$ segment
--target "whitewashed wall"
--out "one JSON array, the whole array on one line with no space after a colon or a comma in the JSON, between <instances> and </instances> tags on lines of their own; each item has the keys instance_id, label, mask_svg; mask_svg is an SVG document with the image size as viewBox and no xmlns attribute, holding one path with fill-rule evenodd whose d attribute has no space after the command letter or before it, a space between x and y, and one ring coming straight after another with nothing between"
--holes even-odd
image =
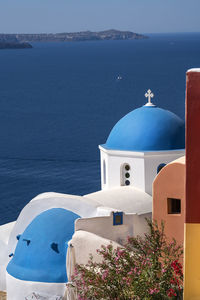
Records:
<instances>
[{"instance_id":1,"label":"whitewashed wall","mask_svg":"<svg viewBox=\"0 0 200 300\"><path fill-rule=\"evenodd\" d=\"M129 172L130 174L130 185L135 187L151 195L152 195L152 185L153 181L157 174L157 168L159 164L164 163L166 164L184 155L185 151L183 150L160 151L150 152L138 152L128 151L108 150L99 145L101 160L101 186L103 190L109 189L121 186L121 166L125 163L129 164L131 168ZM105 184L104 175L106 173L106 183ZM106 165L106 172L105 172L104 168ZM105 165L103 164L105 160Z\"/></svg>"},{"instance_id":2,"label":"whitewashed wall","mask_svg":"<svg viewBox=\"0 0 200 300\"><path fill-rule=\"evenodd\" d=\"M101 156L101 183L102 189L109 189L121 186L121 168L125 163L130 164L131 168L129 172L130 174L130 185L140 189L143 191L145 190L145 183L144 164L144 160L143 153L137 152L139 153L128 151L121 151L107 150L100 146L99 145ZM106 178L107 180L105 185L103 176L104 172L103 167L103 163L104 159L106 163Z\"/></svg>"}]
</instances>

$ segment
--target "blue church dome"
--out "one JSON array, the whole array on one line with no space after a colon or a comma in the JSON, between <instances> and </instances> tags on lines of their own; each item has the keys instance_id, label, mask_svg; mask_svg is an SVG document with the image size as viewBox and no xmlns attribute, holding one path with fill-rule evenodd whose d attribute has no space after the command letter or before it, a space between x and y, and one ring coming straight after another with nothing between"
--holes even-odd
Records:
<instances>
[{"instance_id":1,"label":"blue church dome","mask_svg":"<svg viewBox=\"0 0 200 300\"><path fill-rule=\"evenodd\" d=\"M119 120L113 128L107 140L105 145L102 146L108 149L117 150L138 151L161 151L168 150L185 149L185 124L183 120L173 113L167 110L162 109L157 107L153 105L146 105L142 107L134 110L129 113Z\"/></svg>"},{"instance_id":2,"label":"blue church dome","mask_svg":"<svg viewBox=\"0 0 200 300\"><path fill-rule=\"evenodd\" d=\"M53 208L39 214L27 227L22 235L17 237L19 240L13 257L7 267L7 272L15 278L27 281L47 282L62 283L67 282L66 263L66 254L68 246L68 241L71 239L74 232L74 221L81 216L70 211L60 208Z\"/></svg>"}]
</instances>

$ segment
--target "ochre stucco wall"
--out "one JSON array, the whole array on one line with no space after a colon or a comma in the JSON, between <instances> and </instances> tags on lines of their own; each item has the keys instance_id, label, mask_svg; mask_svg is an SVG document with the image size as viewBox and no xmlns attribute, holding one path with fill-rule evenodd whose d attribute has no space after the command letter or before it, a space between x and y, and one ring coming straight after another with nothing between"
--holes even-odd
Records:
<instances>
[{"instance_id":1,"label":"ochre stucco wall","mask_svg":"<svg viewBox=\"0 0 200 300\"><path fill-rule=\"evenodd\" d=\"M181 158L169 164L162 169L159 173L155 179L153 183L153 219L158 221L159 225L162 219L165 223L165 230L166 236L170 239L175 238L179 244L183 244L184 240L184 228L185 206L185 158ZM181 199L181 214L168 214L167 199L172 198Z\"/></svg>"}]
</instances>

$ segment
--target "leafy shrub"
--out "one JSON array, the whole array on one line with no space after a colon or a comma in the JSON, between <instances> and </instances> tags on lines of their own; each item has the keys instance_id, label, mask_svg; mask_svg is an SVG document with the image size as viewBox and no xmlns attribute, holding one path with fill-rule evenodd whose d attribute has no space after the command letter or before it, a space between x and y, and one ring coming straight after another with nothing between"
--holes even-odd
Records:
<instances>
[{"instance_id":1,"label":"leafy shrub","mask_svg":"<svg viewBox=\"0 0 200 300\"><path fill-rule=\"evenodd\" d=\"M182 266L180 262L183 252L182 247L178 245L174 239L170 244L164 233L164 226L162 222L160 229L157 224L158 223L147 220L149 232L142 237L129 237L125 246L115 249L111 243L108 247L103 246L97 251L102 257L101 263L96 263L91 255L87 265L76 265L73 281L77 290L79 300L94 299L132 300L173 299L182 299L183 283L183 277Z\"/></svg>"}]
</instances>

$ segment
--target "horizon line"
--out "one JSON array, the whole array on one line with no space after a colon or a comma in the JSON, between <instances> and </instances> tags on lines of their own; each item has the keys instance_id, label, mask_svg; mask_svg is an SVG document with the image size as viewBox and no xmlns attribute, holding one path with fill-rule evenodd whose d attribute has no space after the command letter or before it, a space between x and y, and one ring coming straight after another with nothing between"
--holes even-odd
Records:
<instances>
[{"instance_id":1,"label":"horizon line","mask_svg":"<svg viewBox=\"0 0 200 300\"><path fill-rule=\"evenodd\" d=\"M145 35L150 34L189 34L200 33L200 31L187 31L167 32L138 32L130 30L113 29L112 27L112 29L108 29L98 30L92 30L86 29L88 30L73 31L69 31L51 32L14 32L10 33L6 32L0 32L0 34L15 34L13 35L22 34L52 34L71 33L88 32L98 32L114 30L124 32L131 32L133 33Z\"/></svg>"}]
</instances>

